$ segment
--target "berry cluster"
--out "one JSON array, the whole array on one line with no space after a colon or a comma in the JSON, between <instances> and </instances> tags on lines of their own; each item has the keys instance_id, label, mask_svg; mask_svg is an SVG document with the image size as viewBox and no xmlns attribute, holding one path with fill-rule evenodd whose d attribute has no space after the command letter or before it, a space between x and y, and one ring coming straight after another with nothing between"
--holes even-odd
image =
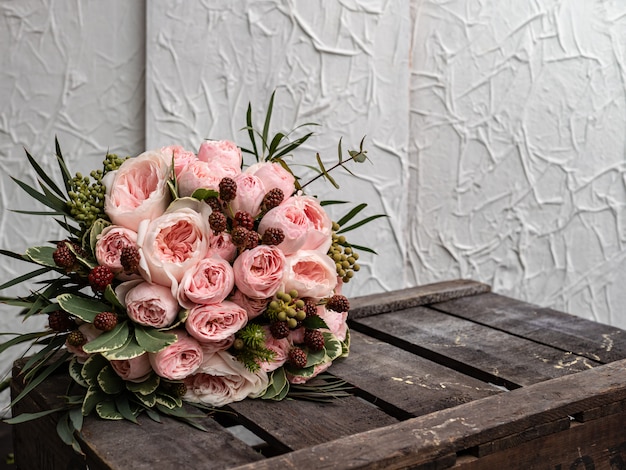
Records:
<instances>
[{"instance_id":1,"label":"berry cluster","mask_svg":"<svg viewBox=\"0 0 626 470\"><path fill-rule=\"evenodd\" d=\"M285 322L288 328L293 329L297 328L301 322L305 319L307 314L305 309L306 303L303 299L298 299L298 293L295 289L288 293L282 292L278 292L273 300L269 304L266 313L271 322Z\"/></svg>"},{"instance_id":2,"label":"berry cluster","mask_svg":"<svg viewBox=\"0 0 626 470\"><path fill-rule=\"evenodd\" d=\"M339 229L339 225L334 221L333 226L332 243L328 253L335 263L338 276L345 282L349 282L354 275L354 272L360 271L360 267L357 262L359 256L347 241L345 236L336 233Z\"/></svg>"}]
</instances>

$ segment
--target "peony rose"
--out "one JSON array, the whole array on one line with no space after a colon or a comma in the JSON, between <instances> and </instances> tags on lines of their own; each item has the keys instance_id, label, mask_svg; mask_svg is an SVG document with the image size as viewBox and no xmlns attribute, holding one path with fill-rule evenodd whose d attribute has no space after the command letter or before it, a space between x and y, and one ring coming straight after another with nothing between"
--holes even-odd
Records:
<instances>
[{"instance_id":1,"label":"peony rose","mask_svg":"<svg viewBox=\"0 0 626 470\"><path fill-rule=\"evenodd\" d=\"M274 358L269 362L259 362L260 368L266 372L270 372L284 365L288 358L289 351L293 345L287 338L277 339L272 336L268 326L263 327L265 334L265 347L274 352Z\"/></svg>"},{"instance_id":2,"label":"peony rose","mask_svg":"<svg viewBox=\"0 0 626 470\"><path fill-rule=\"evenodd\" d=\"M174 162L174 168L177 179L178 178L182 169L192 162L196 161L196 156L193 152L185 150L182 146L172 145L170 146L162 147L161 152L171 164L172 158Z\"/></svg>"},{"instance_id":3,"label":"peony rose","mask_svg":"<svg viewBox=\"0 0 626 470\"><path fill-rule=\"evenodd\" d=\"M310 297L318 299L332 295L337 282L337 274L335 264L328 255L315 251L308 251L302 250L290 256L286 257L286 266L283 279L284 285L284 290L288 292L293 289L297 290L299 297Z\"/></svg>"},{"instance_id":4,"label":"peony rose","mask_svg":"<svg viewBox=\"0 0 626 470\"><path fill-rule=\"evenodd\" d=\"M95 256L99 264L109 267L116 274L123 271L123 267L120 260L123 247L136 247L137 235L135 231L119 226L113 225L107 227L98 235L95 250Z\"/></svg>"},{"instance_id":5,"label":"peony rose","mask_svg":"<svg viewBox=\"0 0 626 470\"><path fill-rule=\"evenodd\" d=\"M209 257L200 261L191 269L185 273L179 285L178 296L179 303L186 308L190 308L197 304L209 304L222 302L231 292L234 286L234 275L232 267L226 260L216 257Z\"/></svg>"},{"instance_id":6,"label":"peony rose","mask_svg":"<svg viewBox=\"0 0 626 470\"><path fill-rule=\"evenodd\" d=\"M213 168L219 168L224 169L229 176L239 174L242 164L243 159L241 150L233 142L224 140L220 141L208 140L201 144L198 154L198 159L208 163Z\"/></svg>"},{"instance_id":7,"label":"peony rose","mask_svg":"<svg viewBox=\"0 0 626 470\"><path fill-rule=\"evenodd\" d=\"M150 282L172 287L173 292L177 291L178 284L187 270L191 268L200 260L205 258L208 249L210 229L207 218L199 213L191 207L179 207L175 210L169 211L151 222L142 224L138 232L138 245L141 257L139 268L143 277ZM180 206L188 201L179 198ZM193 206L193 202L188 203Z\"/></svg>"},{"instance_id":8,"label":"peony rose","mask_svg":"<svg viewBox=\"0 0 626 470\"><path fill-rule=\"evenodd\" d=\"M111 360L110 363L115 372L123 379L134 382L142 382L152 370L149 359L148 354L146 353L134 358L123 360Z\"/></svg>"},{"instance_id":9,"label":"peony rose","mask_svg":"<svg viewBox=\"0 0 626 470\"><path fill-rule=\"evenodd\" d=\"M209 245L207 253L207 256L218 256L232 264L237 254L237 248L232 241L232 238L230 234L226 232L222 232L215 234L211 230L209 240Z\"/></svg>"},{"instance_id":10,"label":"peony rose","mask_svg":"<svg viewBox=\"0 0 626 470\"><path fill-rule=\"evenodd\" d=\"M219 407L233 402L240 401L247 397L255 398L261 395L266 389L269 382L267 374L261 370L255 373L250 372L246 367L233 356L225 351L220 351L206 358L197 374L187 378L184 382L187 388L187 392L183 397L186 401L205 404L211 406Z\"/></svg>"},{"instance_id":11,"label":"peony rose","mask_svg":"<svg viewBox=\"0 0 626 470\"><path fill-rule=\"evenodd\" d=\"M163 214L170 200L170 194L166 182L169 176L170 163L159 151L148 151L136 157L125 160L118 170L107 173L103 179L106 190L104 210L113 223L137 231L142 220L152 220Z\"/></svg>"},{"instance_id":12,"label":"peony rose","mask_svg":"<svg viewBox=\"0 0 626 470\"><path fill-rule=\"evenodd\" d=\"M220 341L225 339L239 330L247 324L247 315L245 310L233 302L227 301L215 304L201 304L190 309L185 325L188 333L201 342L210 341Z\"/></svg>"},{"instance_id":13,"label":"peony rose","mask_svg":"<svg viewBox=\"0 0 626 470\"><path fill-rule=\"evenodd\" d=\"M229 300L235 303L240 306L246 310L249 320L253 319L263 313L266 309L270 299L266 298L252 298L247 296L237 289L236 289L229 299Z\"/></svg>"},{"instance_id":14,"label":"peony rose","mask_svg":"<svg viewBox=\"0 0 626 470\"><path fill-rule=\"evenodd\" d=\"M242 252L236 259L233 266L235 277L235 283L238 289L244 294L253 298L266 298L271 297L277 292L280 287L286 263L285 257L281 250L275 246L260 245L252 249Z\"/></svg>"},{"instance_id":15,"label":"peony rose","mask_svg":"<svg viewBox=\"0 0 626 470\"><path fill-rule=\"evenodd\" d=\"M320 318L323 319L327 326L329 331L340 341L345 341L348 329L347 322L348 312L339 313L329 310L323 305L317 307L317 313Z\"/></svg>"},{"instance_id":16,"label":"peony rose","mask_svg":"<svg viewBox=\"0 0 626 470\"><path fill-rule=\"evenodd\" d=\"M191 196L195 190L202 188L218 191L220 182L223 177L227 175L219 169L212 168L205 161L193 161L181 170L177 178L178 190L179 196L184 197Z\"/></svg>"},{"instance_id":17,"label":"peony rose","mask_svg":"<svg viewBox=\"0 0 626 470\"><path fill-rule=\"evenodd\" d=\"M171 325L176 319L180 307L177 300L172 294L170 288L161 285L145 282L126 284L132 287L120 298L126 307L128 316L135 322L139 324L156 328L162 328ZM117 292L124 293L125 287L118 287Z\"/></svg>"},{"instance_id":18,"label":"peony rose","mask_svg":"<svg viewBox=\"0 0 626 470\"><path fill-rule=\"evenodd\" d=\"M230 206L233 212L242 211L246 212L255 217L260 213L261 204L266 193L265 187L259 178L250 174L243 173L233 179L237 185L236 197L230 202Z\"/></svg>"},{"instance_id":19,"label":"peony rose","mask_svg":"<svg viewBox=\"0 0 626 470\"><path fill-rule=\"evenodd\" d=\"M197 340L190 336L183 330L178 330L171 331L177 335L177 341L164 349L156 353L148 353L150 363L154 371L161 377L172 380L181 380L196 372L202 363L204 358L202 349Z\"/></svg>"},{"instance_id":20,"label":"peony rose","mask_svg":"<svg viewBox=\"0 0 626 470\"><path fill-rule=\"evenodd\" d=\"M233 334L226 338L218 341L210 341L200 342L203 352L204 357L208 357L218 351L224 351L230 348L233 344L235 340L235 335Z\"/></svg>"},{"instance_id":21,"label":"peony rose","mask_svg":"<svg viewBox=\"0 0 626 470\"><path fill-rule=\"evenodd\" d=\"M295 191L295 177L281 165L279 163L267 162L259 162L247 168L245 173L251 174L259 178L263 184L264 187L267 193L276 187L282 190L284 196L284 200L288 199Z\"/></svg>"},{"instance_id":22,"label":"peony rose","mask_svg":"<svg viewBox=\"0 0 626 470\"><path fill-rule=\"evenodd\" d=\"M97 329L93 324L89 323L84 323L77 328L83 334L87 341L87 343L100 336L103 332ZM82 346L74 346L66 342L65 345L68 351L76 356L78 361L82 363L88 358L91 354L84 351Z\"/></svg>"},{"instance_id":23,"label":"peony rose","mask_svg":"<svg viewBox=\"0 0 626 470\"><path fill-rule=\"evenodd\" d=\"M281 228L286 238L279 246L287 256L301 249L318 251L326 254L332 242L332 222L322 207L315 198L304 196L293 196L271 210L260 221L258 231L262 234L269 228Z\"/></svg>"}]
</instances>

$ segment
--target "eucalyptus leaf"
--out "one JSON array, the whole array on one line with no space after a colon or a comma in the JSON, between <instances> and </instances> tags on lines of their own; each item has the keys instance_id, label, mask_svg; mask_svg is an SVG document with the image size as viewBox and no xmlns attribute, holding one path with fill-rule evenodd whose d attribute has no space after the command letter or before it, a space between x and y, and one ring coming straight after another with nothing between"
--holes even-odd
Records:
<instances>
[{"instance_id":1,"label":"eucalyptus leaf","mask_svg":"<svg viewBox=\"0 0 626 470\"><path fill-rule=\"evenodd\" d=\"M145 410L144 410L150 419L158 423L160 423L162 422L160 418L160 416L158 412L153 410L151 406L150 408L145 408Z\"/></svg>"},{"instance_id":2,"label":"eucalyptus leaf","mask_svg":"<svg viewBox=\"0 0 626 470\"><path fill-rule=\"evenodd\" d=\"M72 441L74 440L74 428L70 424L69 415L66 413L61 416L57 422L56 430L58 435L61 439L66 445L72 445Z\"/></svg>"},{"instance_id":3,"label":"eucalyptus leaf","mask_svg":"<svg viewBox=\"0 0 626 470\"><path fill-rule=\"evenodd\" d=\"M80 407L75 407L70 409L68 413L69 417L69 421L71 425L76 431L80 432L82 428L83 422L83 416Z\"/></svg>"},{"instance_id":4,"label":"eucalyptus leaf","mask_svg":"<svg viewBox=\"0 0 626 470\"><path fill-rule=\"evenodd\" d=\"M68 293L57 296L57 302L62 309L88 323L93 323L95 316L99 313L110 310L110 306L94 299Z\"/></svg>"},{"instance_id":5,"label":"eucalyptus leaf","mask_svg":"<svg viewBox=\"0 0 626 470\"><path fill-rule=\"evenodd\" d=\"M98 353L111 352L124 346L131 334L131 332L127 321L123 321L118 323L113 330L103 333L83 346L83 350L88 353Z\"/></svg>"},{"instance_id":6,"label":"eucalyptus leaf","mask_svg":"<svg viewBox=\"0 0 626 470\"><path fill-rule=\"evenodd\" d=\"M35 420L40 418L63 410L63 408L55 408L33 413L22 413L16 416L7 419L3 419L2 422L12 425L15 424L19 424L30 421Z\"/></svg>"},{"instance_id":7,"label":"eucalyptus leaf","mask_svg":"<svg viewBox=\"0 0 626 470\"><path fill-rule=\"evenodd\" d=\"M352 209L338 221L337 222L340 227L344 226L345 224L351 220L359 213L368 206L367 205L366 203L361 203L356 206Z\"/></svg>"}]
</instances>

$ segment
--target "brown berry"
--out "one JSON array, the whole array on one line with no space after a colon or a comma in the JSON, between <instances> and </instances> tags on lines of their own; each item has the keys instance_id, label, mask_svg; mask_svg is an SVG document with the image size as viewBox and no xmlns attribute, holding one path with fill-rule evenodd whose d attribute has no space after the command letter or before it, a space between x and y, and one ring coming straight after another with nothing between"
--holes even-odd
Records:
<instances>
[{"instance_id":1,"label":"brown berry","mask_svg":"<svg viewBox=\"0 0 626 470\"><path fill-rule=\"evenodd\" d=\"M306 352L302 349L297 347L293 347L289 352L288 357L288 362L292 365L298 368L305 368L307 361L307 356Z\"/></svg>"},{"instance_id":2,"label":"brown berry","mask_svg":"<svg viewBox=\"0 0 626 470\"><path fill-rule=\"evenodd\" d=\"M233 179L228 177L224 177L219 184L219 189L220 199L225 202L228 202L232 200L236 197L237 188L237 184Z\"/></svg>"},{"instance_id":3,"label":"brown berry","mask_svg":"<svg viewBox=\"0 0 626 470\"><path fill-rule=\"evenodd\" d=\"M93 323L94 327L102 331L107 332L113 330L116 326L118 322L117 315L112 312L99 312L95 317Z\"/></svg>"},{"instance_id":4,"label":"brown berry","mask_svg":"<svg viewBox=\"0 0 626 470\"><path fill-rule=\"evenodd\" d=\"M76 264L77 260L75 255L66 244L66 241L62 241L57 244L57 247L53 253L53 259L56 265L68 271L73 270Z\"/></svg>"},{"instance_id":5,"label":"brown berry","mask_svg":"<svg viewBox=\"0 0 626 470\"><path fill-rule=\"evenodd\" d=\"M262 211L266 212L276 207L282 203L284 199L284 195L283 191L279 188L272 188L269 192L265 194L261 206Z\"/></svg>"},{"instance_id":6,"label":"brown berry","mask_svg":"<svg viewBox=\"0 0 626 470\"><path fill-rule=\"evenodd\" d=\"M329 298L326 304L326 308L333 311L340 313L346 312L350 309L350 305L349 301L345 296L337 294Z\"/></svg>"},{"instance_id":7,"label":"brown berry","mask_svg":"<svg viewBox=\"0 0 626 470\"><path fill-rule=\"evenodd\" d=\"M80 347L87 343L87 339L81 331L77 329L70 332L66 338L67 344L76 347Z\"/></svg>"},{"instance_id":8,"label":"brown berry","mask_svg":"<svg viewBox=\"0 0 626 470\"><path fill-rule=\"evenodd\" d=\"M290 329L288 325L287 321L276 321L270 325L270 332L274 338L279 339L286 338L290 333Z\"/></svg>"},{"instance_id":9,"label":"brown berry","mask_svg":"<svg viewBox=\"0 0 626 470\"><path fill-rule=\"evenodd\" d=\"M226 230L227 226L227 218L223 213L214 211L210 214L209 219L209 224L214 233L217 234Z\"/></svg>"},{"instance_id":10,"label":"brown berry","mask_svg":"<svg viewBox=\"0 0 626 470\"><path fill-rule=\"evenodd\" d=\"M322 332L316 329L306 329L304 336L304 341L311 351L319 351L323 349L325 342L324 337Z\"/></svg>"},{"instance_id":11,"label":"brown berry","mask_svg":"<svg viewBox=\"0 0 626 470\"><path fill-rule=\"evenodd\" d=\"M88 276L88 280L94 292L104 292L107 286L111 284L114 278L114 274L108 266L100 265L92 269Z\"/></svg>"},{"instance_id":12,"label":"brown berry","mask_svg":"<svg viewBox=\"0 0 626 470\"><path fill-rule=\"evenodd\" d=\"M76 324L67 312L61 310L57 310L49 314L48 317L49 327L54 331L59 332L63 332L68 331L76 327Z\"/></svg>"},{"instance_id":13,"label":"brown berry","mask_svg":"<svg viewBox=\"0 0 626 470\"><path fill-rule=\"evenodd\" d=\"M262 243L268 245L278 245L283 242L284 238L284 233L282 229L278 228L274 228L270 227L263 233L262 239Z\"/></svg>"},{"instance_id":14,"label":"brown berry","mask_svg":"<svg viewBox=\"0 0 626 470\"><path fill-rule=\"evenodd\" d=\"M237 211L234 217L233 221L235 227L241 226L249 230L254 230L254 218L248 212L242 211Z\"/></svg>"},{"instance_id":15,"label":"brown berry","mask_svg":"<svg viewBox=\"0 0 626 470\"><path fill-rule=\"evenodd\" d=\"M140 257L139 249L135 246L126 246L122 248L120 256L120 262L123 268L126 273L134 273L138 272Z\"/></svg>"}]
</instances>

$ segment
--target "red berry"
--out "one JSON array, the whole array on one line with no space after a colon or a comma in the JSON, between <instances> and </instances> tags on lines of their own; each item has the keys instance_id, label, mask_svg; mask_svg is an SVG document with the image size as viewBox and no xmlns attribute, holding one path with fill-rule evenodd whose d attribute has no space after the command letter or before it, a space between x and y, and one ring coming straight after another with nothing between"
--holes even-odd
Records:
<instances>
[{"instance_id":1,"label":"red berry","mask_svg":"<svg viewBox=\"0 0 626 470\"><path fill-rule=\"evenodd\" d=\"M107 266L99 265L92 269L88 276L88 280L94 292L104 292L107 286L111 284L114 278L114 274L111 269Z\"/></svg>"},{"instance_id":2,"label":"red berry","mask_svg":"<svg viewBox=\"0 0 626 470\"><path fill-rule=\"evenodd\" d=\"M325 342L324 337L322 332L316 329L306 329L305 332L304 339L305 343L309 348L310 350L315 351L319 351L323 349Z\"/></svg>"},{"instance_id":3,"label":"red berry","mask_svg":"<svg viewBox=\"0 0 626 470\"><path fill-rule=\"evenodd\" d=\"M94 327L100 330L105 332L113 330L116 326L118 321L116 313L111 312L101 312L96 315L93 322Z\"/></svg>"},{"instance_id":4,"label":"red berry","mask_svg":"<svg viewBox=\"0 0 626 470\"><path fill-rule=\"evenodd\" d=\"M306 367L307 360L307 356L306 352L302 349L297 347L293 347L289 352L288 357L288 362L292 365L298 368L302 368Z\"/></svg>"}]
</instances>

